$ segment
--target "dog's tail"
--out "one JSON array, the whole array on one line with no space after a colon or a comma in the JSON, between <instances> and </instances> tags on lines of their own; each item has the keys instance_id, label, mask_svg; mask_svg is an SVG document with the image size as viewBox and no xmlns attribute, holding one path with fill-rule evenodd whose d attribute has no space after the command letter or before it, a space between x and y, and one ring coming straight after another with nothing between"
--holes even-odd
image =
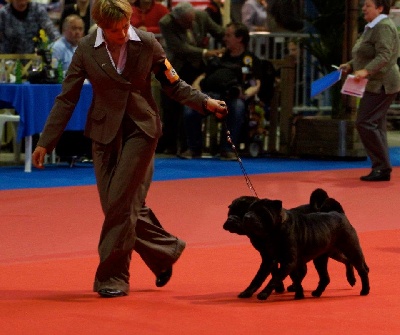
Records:
<instances>
[{"instance_id":1,"label":"dog's tail","mask_svg":"<svg viewBox=\"0 0 400 335\"><path fill-rule=\"evenodd\" d=\"M311 210L316 212L320 211L321 207L325 201L325 200L329 198L329 197L326 191L320 188L317 188L311 193L309 202L310 208Z\"/></svg>"},{"instance_id":2,"label":"dog's tail","mask_svg":"<svg viewBox=\"0 0 400 335\"><path fill-rule=\"evenodd\" d=\"M344 210L340 203L336 200L333 198L327 198L323 203L321 207L320 208L320 212L328 212L335 211L339 213L344 214Z\"/></svg>"}]
</instances>

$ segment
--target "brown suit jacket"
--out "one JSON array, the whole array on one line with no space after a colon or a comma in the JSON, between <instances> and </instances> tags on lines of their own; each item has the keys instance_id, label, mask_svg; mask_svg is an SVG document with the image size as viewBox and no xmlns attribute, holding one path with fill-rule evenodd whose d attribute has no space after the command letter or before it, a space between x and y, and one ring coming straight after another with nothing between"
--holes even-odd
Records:
<instances>
[{"instance_id":1,"label":"brown suit jacket","mask_svg":"<svg viewBox=\"0 0 400 335\"><path fill-rule=\"evenodd\" d=\"M173 82L167 78L166 57L164 50L155 38L154 34L135 29L141 41L128 41L126 65L122 74L118 74L112 64L105 47L104 43L98 47L94 47L96 32L84 37L76 50L62 86L62 92L56 99L37 145L47 148L47 152L53 151L75 108L80 96L82 86L85 79L89 80L93 88L93 99L88 113L85 130L85 135L95 141L106 144L111 142L119 130L123 118L126 112L138 126L150 137L157 138L161 135L161 124L159 112L151 91L151 80L153 72L168 96L202 113L202 103L206 96L181 80Z\"/></svg>"}]
</instances>

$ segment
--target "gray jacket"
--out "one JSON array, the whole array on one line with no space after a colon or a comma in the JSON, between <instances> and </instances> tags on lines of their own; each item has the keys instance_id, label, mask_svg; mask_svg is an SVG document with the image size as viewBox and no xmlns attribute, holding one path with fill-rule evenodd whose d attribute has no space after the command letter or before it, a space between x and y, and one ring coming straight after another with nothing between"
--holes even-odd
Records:
<instances>
[{"instance_id":1,"label":"gray jacket","mask_svg":"<svg viewBox=\"0 0 400 335\"><path fill-rule=\"evenodd\" d=\"M392 94L400 91L400 77L399 68L397 64L397 59L399 55L399 45L400 45L398 33L396 27L390 18L385 18L372 28L367 29L356 42L352 50L353 59L349 63L354 71L365 69L369 72L368 80L366 91L379 94L383 85L386 94Z\"/></svg>"}]
</instances>

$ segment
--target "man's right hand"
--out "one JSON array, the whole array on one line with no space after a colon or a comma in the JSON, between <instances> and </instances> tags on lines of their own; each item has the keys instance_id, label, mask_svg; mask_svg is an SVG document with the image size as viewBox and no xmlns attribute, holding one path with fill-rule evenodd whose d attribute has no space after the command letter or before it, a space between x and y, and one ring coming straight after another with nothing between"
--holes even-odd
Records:
<instances>
[{"instance_id":1,"label":"man's right hand","mask_svg":"<svg viewBox=\"0 0 400 335\"><path fill-rule=\"evenodd\" d=\"M217 57L221 57L225 51L225 48L220 48L222 49L207 50L204 55L206 58Z\"/></svg>"},{"instance_id":2,"label":"man's right hand","mask_svg":"<svg viewBox=\"0 0 400 335\"><path fill-rule=\"evenodd\" d=\"M208 98L206 101L206 109L217 116L218 119L221 119L225 117L228 113L227 107L225 102L221 100L211 99L213 98Z\"/></svg>"},{"instance_id":3,"label":"man's right hand","mask_svg":"<svg viewBox=\"0 0 400 335\"><path fill-rule=\"evenodd\" d=\"M44 168L43 162L44 163L45 156L47 152L45 148L40 146L37 146L34 151L32 155L32 163L36 168L40 168L40 169Z\"/></svg>"}]
</instances>

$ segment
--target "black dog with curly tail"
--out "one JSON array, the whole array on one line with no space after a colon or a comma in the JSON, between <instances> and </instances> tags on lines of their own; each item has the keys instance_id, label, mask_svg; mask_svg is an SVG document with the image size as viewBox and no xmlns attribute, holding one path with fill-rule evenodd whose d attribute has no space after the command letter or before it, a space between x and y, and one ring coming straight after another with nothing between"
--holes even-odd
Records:
<instances>
[{"instance_id":1,"label":"black dog with curly tail","mask_svg":"<svg viewBox=\"0 0 400 335\"><path fill-rule=\"evenodd\" d=\"M248 211L251 204L259 199L254 196L243 196L234 200L229 206L228 217L223 226L224 229L232 233L248 236L254 248L260 253L262 260L260 267L251 283L244 291L239 294L239 298L247 298L252 296L261 286L269 274L278 269L278 264L275 260L271 265L271 250L269 250L264 240L247 233L244 229L243 224L243 218ZM291 209L303 213L311 213L320 211L339 210L343 210L342 208L334 207L331 202L323 203L328 200L328 195L326 191L322 189L315 189L312 193L308 204L302 205ZM355 279L353 267L349 263L347 259L342 255L333 254L329 256L342 263L346 264L346 271L347 279L352 287L355 283ZM284 292L284 288L283 281L275 286L275 290L278 294ZM286 289L289 291L295 291L292 284Z\"/></svg>"},{"instance_id":2,"label":"black dog with curly tail","mask_svg":"<svg viewBox=\"0 0 400 335\"><path fill-rule=\"evenodd\" d=\"M307 262L313 260L320 279L317 288L312 292L313 296L319 297L330 282L327 267L328 259L331 253L342 254L355 267L361 279L362 288L359 295L367 295L370 290L368 273L369 272L356 231L344 214L326 208L327 212L304 214L294 211L284 209L280 200L261 199L253 201L243 219L243 228L246 233L261 241L268 246L269 261L267 258L266 268L272 269L275 263L279 262L279 269L271 272L272 278L265 287L256 297L261 300L267 299L274 289L280 286L283 281L289 274L293 282L293 288L295 292L295 300L304 298L302 283L307 271ZM326 199L331 201L335 208L341 208L340 204L333 199Z\"/></svg>"}]
</instances>

